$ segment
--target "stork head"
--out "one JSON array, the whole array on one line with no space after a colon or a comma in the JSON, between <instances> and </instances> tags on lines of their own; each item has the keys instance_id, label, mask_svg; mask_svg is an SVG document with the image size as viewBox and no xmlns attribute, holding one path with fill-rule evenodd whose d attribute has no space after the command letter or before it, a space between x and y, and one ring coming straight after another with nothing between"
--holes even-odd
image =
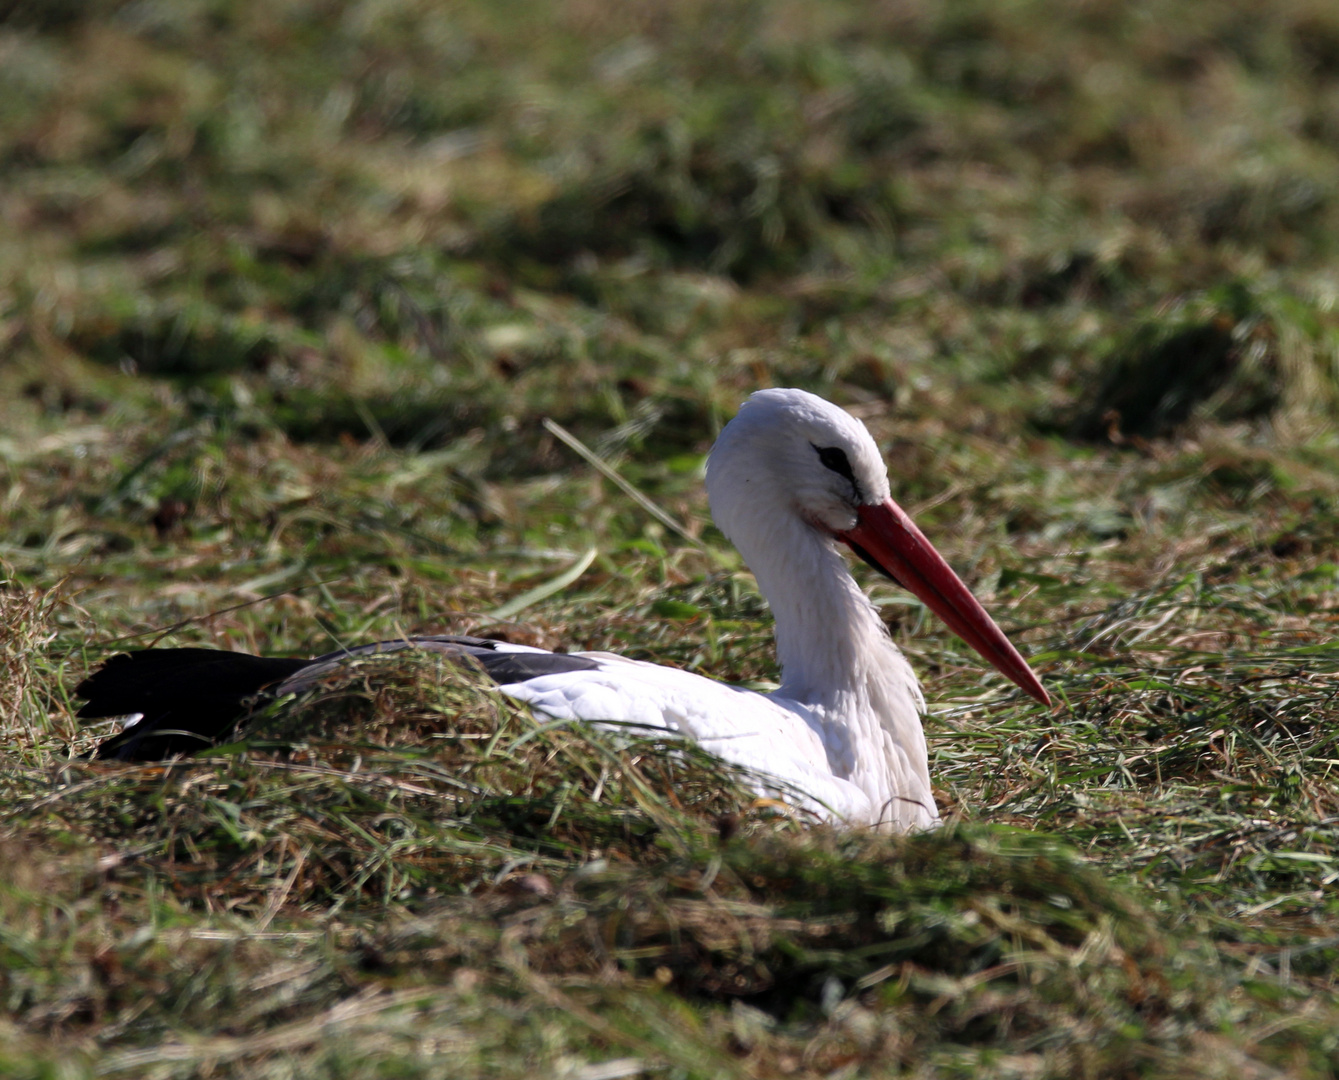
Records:
<instances>
[{"instance_id":1,"label":"stork head","mask_svg":"<svg viewBox=\"0 0 1339 1080\"><path fill-rule=\"evenodd\" d=\"M778 516L785 515L850 547L857 555L919 598L970 646L1034 698L1048 705L1050 698L1030 668L938 552L891 497L887 471L875 441L862 423L840 408L808 392L795 389L768 389L754 393L722 432L708 459L706 483L714 521L748 558L748 548L767 543L769 530L780 533Z\"/></svg>"}]
</instances>

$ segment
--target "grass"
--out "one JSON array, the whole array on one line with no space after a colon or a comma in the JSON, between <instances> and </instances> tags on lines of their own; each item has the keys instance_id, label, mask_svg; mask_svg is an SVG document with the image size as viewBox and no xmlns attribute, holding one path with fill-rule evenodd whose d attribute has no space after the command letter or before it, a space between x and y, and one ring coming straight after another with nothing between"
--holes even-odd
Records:
<instances>
[{"instance_id":1,"label":"grass","mask_svg":"<svg viewBox=\"0 0 1339 1080\"><path fill-rule=\"evenodd\" d=\"M0 716L7 754L0 775L0 1077L300 1077L1332 1077L1339 1073L1336 578L1339 574L1336 281L1339 19L1326 3L1060 4L542 3L105 0L84 4L0 2ZM623 652L762 687L776 678L766 607L706 513L699 468L713 436L750 390L801 384L864 417L888 455L896 493L1027 653L1060 703L1047 712L1008 687L903 594L856 568L924 681L935 793L950 824L932 835L888 839L836 833L755 802L720 763L644 732L545 728L428 657L377 658L265 714L241 742L189 762L135 769L79 760L109 725L76 723L69 688L112 651L164 641L292 655L420 629ZM578 437L686 531L669 530L557 439L546 417Z\"/></svg>"}]
</instances>

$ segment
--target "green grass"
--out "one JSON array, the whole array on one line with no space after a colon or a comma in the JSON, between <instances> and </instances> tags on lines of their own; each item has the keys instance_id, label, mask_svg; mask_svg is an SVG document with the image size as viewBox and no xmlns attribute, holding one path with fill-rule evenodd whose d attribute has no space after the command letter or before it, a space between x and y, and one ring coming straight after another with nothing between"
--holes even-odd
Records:
<instances>
[{"instance_id":1,"label":"green grass","mask_svg":"<svg viewBox=\"0 0 1339 1080\"><path fill-rule=\"evenodd\" d=\"M243 0L0 2L0 875L0 1077L1256 1077L1339 1076L1339 648L1339 438L1339 278L1339 14L1321 0L1007 4L691 3ZM926 685L932 772L946 828L906 839L839 834L755 801L721 764L645 732L546 728L429 657L378 658L266 713L241 742L194 761L134 769L79 760L110 725L75 722L72 686L112 651L164 641L290 655L415 631L485 633L536 645L615 650L762 687L776 678L766 607L706 513L699 468L715 433L753 388L800 384L865 418L890 461L894 491L1023 648L1059 702L1049 712L1018 694L900 592L856 567ZM668 530L556 439L545 417L573 432L695 539Z\"/></svg>"}]
</instances>

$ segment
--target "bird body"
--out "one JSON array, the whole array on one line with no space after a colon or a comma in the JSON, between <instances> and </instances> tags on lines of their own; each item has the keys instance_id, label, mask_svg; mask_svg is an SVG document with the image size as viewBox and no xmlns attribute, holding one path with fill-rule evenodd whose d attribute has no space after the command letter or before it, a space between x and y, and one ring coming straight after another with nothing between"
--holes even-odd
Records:
<instances>
[{"instance_id":1,"label":"bird body","mask_svg":"<svg viewBox=\"0 0 1339 1080\"><path fill-rule=\"evenodd\" d=\"M573 655L597 660L600 666L593 672L561 672L498 687L503 693L529 706L537 715L554 719L630 724L669 730L692 740L723 759L749 769L760 792L777 797L825 817L868 824L880 819L864 789L833 771L823 736L823 710L776 694L764 695L681 670L607 653L577 653ZM927 824L934 820L934 802L929 800L929 817L919 811L908 824Z\"/></svg>"},{"instance_id":2,"label":"bird body","mask_svg":"<svg viewBox=\"0 0 1339 1080\"><path fill-rule=\"evenodd\" d=\"M93 717L141 713L144 719L100 745L95 756L134 759L179 752L205 712L211 723L265 686L276 696L300 689L351 655L415 646L472 658L506 693L544 719L632 724L674 731L753 773L759 792L777 796L836 821L902 831L932 826L937 820L921 718L924 702L917 680L869 600L850 575L838 545L846 546L925 601L960 636L1034 698L1049 701L1035 675L919 530L891 499L887 471L872 437L858 420L822 399L798 389L755 392L723 431L708 460L706 482L714 520L744 556L772 610L782 678L779 690L766 696L682 670L601 652L554 653L482 639L442 636L378 643L306 661L251 657L201 650L150 650L115 657L76 689L90 701L78 715ZM212 705L197 700L189 665L212 663L216 683L237 676ZM168 679L166 653L184 654L178 677ZM197 731L201 745L225 732Z\"/></svg>"}]
</instances>

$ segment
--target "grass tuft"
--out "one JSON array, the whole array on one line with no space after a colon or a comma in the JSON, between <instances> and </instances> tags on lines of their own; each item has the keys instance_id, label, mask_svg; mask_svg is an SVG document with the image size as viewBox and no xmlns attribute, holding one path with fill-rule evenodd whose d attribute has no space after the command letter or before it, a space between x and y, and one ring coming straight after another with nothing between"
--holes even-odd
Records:
<instances>
[{"instance_id":1,"label":"grass tuft","mask_svg":"<svg viewBox=\"0 0 1339 1080\"><path fill-rule=\"evenodd\" d=\"M6 574L0 581L0 730L11 753L25 762L40 758L51 749L51 730L47 722L53 703L49 696L52 692L44 654L57 636L51 624L53 611L59 601L60 585L48 590L25 588Z\"/></svg>"},{"instance_id":2,"label":"grass tuft","mask_svg":"<svg viewBox=\"0 0 1339 1080\"><path fill-rule=\"evenodd\" d=\"M1270 295L1239 281L1212 290L1208 295L1162 310L1138 326L1105 362L1101 381L1079 405L1069 431L1078 438L1165 437L1195 418L1227 422L1258 419L1288 410L1323 416L1332 412L1339 392L1335 368L1336 328L1322 311L1309 310L1292 298Z\"/></svg>"}]
</instances>

